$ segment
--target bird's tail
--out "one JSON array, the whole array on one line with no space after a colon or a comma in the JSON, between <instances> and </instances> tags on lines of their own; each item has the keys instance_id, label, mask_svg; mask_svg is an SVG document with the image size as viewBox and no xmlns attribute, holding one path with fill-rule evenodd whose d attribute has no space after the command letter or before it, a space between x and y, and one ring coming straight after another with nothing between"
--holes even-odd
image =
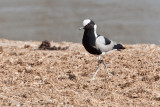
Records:
<instances>
[{"instance_id":1,"label":"bird's tail","mask_svg":"<svg viewBox=\"0 0 160 107\"><path fill-rule=\"evenodd\" d=\"M114 45L113 49L122 50L120 49L125 49L125 47L121 44L118 44Z\"/></svg>"}]
</instances>

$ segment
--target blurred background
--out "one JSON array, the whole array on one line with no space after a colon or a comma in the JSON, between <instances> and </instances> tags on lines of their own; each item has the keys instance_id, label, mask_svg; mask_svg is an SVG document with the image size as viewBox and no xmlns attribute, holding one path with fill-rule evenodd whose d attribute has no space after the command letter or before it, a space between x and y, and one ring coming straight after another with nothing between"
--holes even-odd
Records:
<instances>
[{"instance_id":1,"label":"blurred background","mask_svg":"<svg viewBox=\"0 0 160 107\"><path fill-rule=\"evenodd\" d=\"M0 38L4 38L14 40L31 40L35 41L48 40L58 42L62 41L77 42L81 42L83 34L83 31L78 30L82 25L82 21L87 18L93 19L98 26L98 34L104 35L110 39L118 42L131 44L136 43L149 43L160 44L160 0L0 0Z\"/></svg>"}]
</instances>

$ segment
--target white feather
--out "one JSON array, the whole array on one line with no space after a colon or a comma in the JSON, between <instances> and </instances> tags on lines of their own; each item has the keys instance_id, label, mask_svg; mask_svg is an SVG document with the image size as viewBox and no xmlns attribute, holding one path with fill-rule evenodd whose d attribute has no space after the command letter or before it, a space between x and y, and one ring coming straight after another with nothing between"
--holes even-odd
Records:
<instances>
[{"instance_id":1,"label":"white feather","mask_svg":"<svg viewBox=\"0 0 160 107\"><path fill-rule=\"evenodd\" d=\"M89 19L85 19L83 22L83 26L85 26L92 21Z\"/></svg>"},{"instance_id":2,"label":"white feather","mask_svg":"<svg viewBox=\"0 0 160 107\"><path fill-rule=\"evenodd\" d=\"M97 26L98 25L94 25L94 34L96 38L98 37L97 32L96 34Z\"/></svg>"}]
</instances>

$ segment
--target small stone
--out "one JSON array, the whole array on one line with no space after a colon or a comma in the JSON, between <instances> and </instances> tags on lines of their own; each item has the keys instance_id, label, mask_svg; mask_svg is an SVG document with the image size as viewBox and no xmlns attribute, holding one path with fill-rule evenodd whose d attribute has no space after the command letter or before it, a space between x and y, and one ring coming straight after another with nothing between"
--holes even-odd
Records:
<instances>
[{"instance_id":1,"label":"small stone","mask_svg":"<svg viewBox=\"0 0 160 107\"><path fill-rule=\"evenodd\" d=\"M30 66L28 67L26 67L25 70L26 73L31 73L32 71L32 67Z\"/></svg>"},{"instance_id":2,"label":"small stone","mask_svg":"<svg viewBox=\"0 0 160 107\"><path fill-rule=\"evenodd\" d=\"M43 59L39 59L37 62L37 65L41 65L43 63Z\"/></svg>"},{"instance_id":3,"label":"small stone","mask_svg":"<svg viewBox=\"0 0 160 107\"><path fill-rule=\"evenodd\" d=\"M20 73L16 72L15 71L15 75L18 75Z\"/></svg>"},{"instance_id":4,"label":"small stone","mask_svg":"<svg viewBox=\"0 0 160 107\"><path fill-rule=\"evenodd\" d=\"M130 95L130 98L138 98L138 95L135 93L134 93Z\"/></svg>"},{"instance_id":5,"label":"small stone","mask_svg":"<svg viewBox=\"0 0 160 107\"><path fill-rule=\"evenodd\" d=\"M34 80L40 80L42 78L40 76L36 76L35 75Z\"/></svg>"},{"instance_id":6,"label":"small stone","mask_svg":"<svg viewBox=\"0 0 160 107\"><path fill-rule=\"evenodd\" d=\"M31 46L26 44L25 43L24 48L30 48Z\"/></svg>"}]
</instances>

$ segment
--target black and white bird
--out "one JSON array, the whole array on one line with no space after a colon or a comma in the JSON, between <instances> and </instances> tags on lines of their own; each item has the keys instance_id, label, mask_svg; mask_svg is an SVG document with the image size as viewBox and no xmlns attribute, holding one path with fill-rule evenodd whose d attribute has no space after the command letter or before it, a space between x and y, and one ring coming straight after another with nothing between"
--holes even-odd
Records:
<instances>
[{"instance_id":1,"label":"black and white bird","mask_svg":"<svg viewBox=\"0 0 160 107\"><path fill-rule=\"evenodd\" d=\"M90 81L91 82L92 82L99 70L100 64L101 63L103 63L105 67L107 70L108 75L110 75L110 74L107 68L107 64L105 62L102 58L101 55L103 55L107 53L109 51L116 49L116 50L125 49L121 44L117 44L117 43L111 40L110 40L103 36L97 34L96 29L97 31L97 25L94 23L95 22L89 19L85 19L83 22L83 27L79 28L81 29L79 30L84 29L84 34L83 36L82 43L84 47L90 54L99 55L98 58L98 66L97 70Z\"/></svg>"}]
</instances>

